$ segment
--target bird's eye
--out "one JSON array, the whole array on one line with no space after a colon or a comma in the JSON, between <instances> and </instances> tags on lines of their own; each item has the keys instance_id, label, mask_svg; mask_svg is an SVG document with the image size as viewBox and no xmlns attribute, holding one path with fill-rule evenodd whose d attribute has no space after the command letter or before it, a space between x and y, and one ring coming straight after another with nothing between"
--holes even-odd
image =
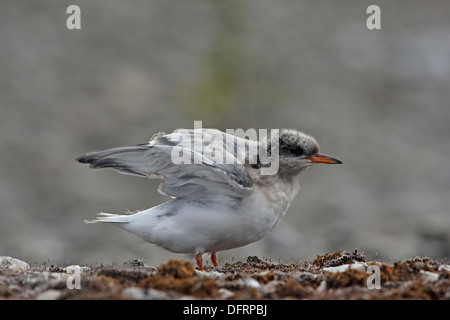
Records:
<instances>
[{"instance_id":1,"label":"bird's eye","mask_svg":"<svg viewBox=\"0 0 450 320\"><path fill-rule=\"evenodd\" d=\"M304 154L304 152L302 148L296 147L298 148L290 148L290 153L296 156L300 156Z\"/></svg>"}]
</instances>

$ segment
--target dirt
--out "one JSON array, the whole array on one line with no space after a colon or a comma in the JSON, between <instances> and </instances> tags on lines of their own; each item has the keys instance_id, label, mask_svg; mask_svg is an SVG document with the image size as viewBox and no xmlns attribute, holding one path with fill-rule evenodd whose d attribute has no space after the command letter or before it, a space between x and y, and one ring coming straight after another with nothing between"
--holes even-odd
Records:
<instances>
[{"instance_id":1,"label":"dirt","mask_svg":"<svg viewBox=\"0 0 450 320\"><path fill-rule=\"evenodd\" d=\"M68 281L72 282L74 274L68 274L64 268L56 266L34 265L28 270L20 272L4 271L0 272L0 299L167 299L396 299L450 299L450 269L448 264L442 264L427 258L414 258L393 263L370 261L356 251L351 253L337 251L333 253L318 256L311 262L306 261L294 263L275 263L252 256L243 261L231 263L227 262L216 268L206 266L205 271L198 271L190 261L173 259L158 267L153 267L137 260L120 265L99 265L89 266L79 276L80 289L68 288Z\"/></svg>"}]
</instances>

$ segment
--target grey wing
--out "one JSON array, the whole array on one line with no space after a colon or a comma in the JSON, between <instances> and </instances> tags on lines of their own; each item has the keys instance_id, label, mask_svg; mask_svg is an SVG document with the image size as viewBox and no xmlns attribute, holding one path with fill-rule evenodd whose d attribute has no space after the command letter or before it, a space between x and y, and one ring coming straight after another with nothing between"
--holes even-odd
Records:
<instances>
[{"instance_id":1,"label":"grey wing","mask_svg":"<svg viewBox=\"0 0 450 320\"><path fill-rule=\"evenodd\" d=\"M89 153L76 159L80 162L90 164L90 168L113 168L120 173L144 177L161 177L162 181L158 190L160 193L177 198L211 199L221 195L226 198L235 197L252 189L253 181L242 164L237 162L232 164L222 163L207 153L200 152L194 148L194 142L198 142L194 134L184 132L180 132L167 135L160 134L147 144L114 148L102 151ZM182 153L185 159L190 159L182 163L176 163L173 157ZM216 145L220 150L220 144Z\"/></svg>"}]
</instances>

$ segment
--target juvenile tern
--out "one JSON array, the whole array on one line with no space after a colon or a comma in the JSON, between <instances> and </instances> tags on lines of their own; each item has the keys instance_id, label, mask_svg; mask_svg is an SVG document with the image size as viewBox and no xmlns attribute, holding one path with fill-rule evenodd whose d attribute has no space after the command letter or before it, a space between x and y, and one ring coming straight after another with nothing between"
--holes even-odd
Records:
<instances>
[{"instance_id":1,"label":"juvenile tern","mask_svg":"<svg viewBox=\"0 0 450 320\"><path fill-rule=\"evenodd\" d=\"M179 129L169 134L158 133L147 144L119 147L97 152L91 152L76 159L81 163L89 164L91 168L112 168L120 173L143 177L157 177L162 179L158 192L173 198L157 206L129 215L100 213L97 218L85 223L110 223L118 226L172 252L194 254L199 269L203 270L202 254L211 252L211 260L214 266L218 266L216 252L243 246L259 240L274 228L284 216L299 189L299 176L302 171L316 163L338 164L343 162L329 156L319 153L319 146L314 138L297 130L281 129L274 135L255 141L234 136L215 129L197 129L191 130ZM261 151L277 163L277 171L271 174L263 174L263 170L268 168L270 164L261 157Z\"/></svg>"}]
</instances>

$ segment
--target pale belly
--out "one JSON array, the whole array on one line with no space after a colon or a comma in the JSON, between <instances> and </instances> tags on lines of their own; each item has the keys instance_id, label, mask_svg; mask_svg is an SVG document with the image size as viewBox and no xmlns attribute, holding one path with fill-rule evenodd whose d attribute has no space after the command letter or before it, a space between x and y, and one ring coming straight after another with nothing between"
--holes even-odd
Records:
<instances>
[{"instance_id":1,"label":"pale belly","mask_svg":"<svg viewBox=\"0 0 450 320\"><path fill-rule=\"evenodd\" d=\"M134 215L129 224L125 224L121 227L140 236L145 240L165 248L173 252L184 253L198 253L222 251L247 245L261 239L275 227L285 214L295 194L281 190L267 190L263 192L256 187L252 193L242 201L238 208L232 209L225 204L214 204L200 205L194 202L183 202L179 200L171 201L161 206L150 209ZM171 206L178 209L171 211Z\"/></svg>"}]
</instances>

